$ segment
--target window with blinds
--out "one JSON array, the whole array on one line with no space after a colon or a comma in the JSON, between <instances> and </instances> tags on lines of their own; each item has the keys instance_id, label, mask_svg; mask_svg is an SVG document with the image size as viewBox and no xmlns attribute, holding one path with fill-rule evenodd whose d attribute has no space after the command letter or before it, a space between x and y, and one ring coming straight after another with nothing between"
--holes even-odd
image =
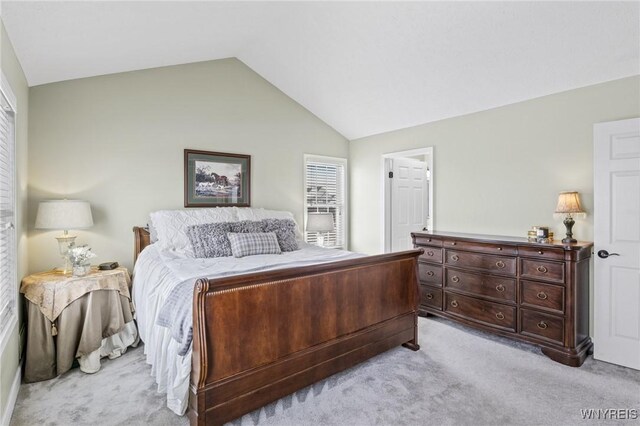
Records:
<instances>
[{"instance_id":1,"label":"window with blinds","mask_svg":"<svg viewBox=\"0 0 640 426\"><path fill-rule=\"evenodd\" d=\"M4 342L6 335L10 330L16 317L17 294L16 255L15 206L15 136L14 119L15 113L9 102L2 93L0 99L0 342Z\"/></svg>"},{"instance_id":2,"label":"window with blinds","mask_svg":"<svg viewBox=\"0 0 640 426\"><path fill-rule=\"evenodd\" d=\"M334 226L333 231L324 233L324 247L347 249L347 198L346 189L347 163L346 159L305 155L305 204L306 208L304 218L306 231L308 213L329 213L333 214ZM305 232L305 241L312 244L317 244L318 232Z\"/></svg>"}]
</instances>

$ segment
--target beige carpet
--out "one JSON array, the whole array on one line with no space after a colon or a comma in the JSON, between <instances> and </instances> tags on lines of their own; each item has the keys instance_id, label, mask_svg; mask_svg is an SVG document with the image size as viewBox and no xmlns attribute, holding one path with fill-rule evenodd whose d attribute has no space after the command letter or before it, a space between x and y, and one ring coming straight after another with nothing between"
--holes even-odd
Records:
<instances>
[{"instance_id":1,"label":"beige carpet","mask_svg":"<svg viewBox=\"0 0 640 426\"><path fill-rule=\"evenodd\" d=\"M492 425L500 424L539 425L601 424L600 420L582 420L581 409L640 409L640 372L588 359L582 368L570 368L549 360L533 347L468 329L447 321L420 318L421 351L415 352L402 348L394 349L363 364L307 388L236 420L235 425ZM186 418L176 416L164 407L164 397L158 393L140 347L115 360L104 360L102 369L94 375L87 375L76 369L56 379L21 386L11 425L187 425ZM640 426L640 419L628 423ZM616 425L627 422L614 421Z\"/></svg>"}]
</instances>

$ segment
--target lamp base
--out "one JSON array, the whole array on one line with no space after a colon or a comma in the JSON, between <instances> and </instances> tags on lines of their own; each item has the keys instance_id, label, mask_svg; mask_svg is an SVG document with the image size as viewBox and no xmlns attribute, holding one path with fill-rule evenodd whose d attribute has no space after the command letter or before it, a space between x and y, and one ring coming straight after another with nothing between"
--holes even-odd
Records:
<instances>
[{"instance_id":1,"label":"lamp base","mask_svg":"<svg viewBox=\"0 0 640 426\"><path fill-rule=\"evenodd\" d=\"M566 228L566 238L562 239L563 244L564 243L575 243L578 241L577 240L573 238L572 229L575 223L574 219L569 214L564 220L563 222Z\"/></svg>"},{"instance_id":2,"label":"lamp base","mask_svg":"<svg viewBox=\"0 0 640 426\"><path fill-rule=\"evenodd\" d=\"M65 275L71 273L72 269L69 260L67 256L68 252L70 246L75 243L76 236L72 236L65 232L64 236L56 237L56 239L58 242L60 256L64 259L64 265L60 268L56 268L56 270Z\"/></svg>"}]
</instances>

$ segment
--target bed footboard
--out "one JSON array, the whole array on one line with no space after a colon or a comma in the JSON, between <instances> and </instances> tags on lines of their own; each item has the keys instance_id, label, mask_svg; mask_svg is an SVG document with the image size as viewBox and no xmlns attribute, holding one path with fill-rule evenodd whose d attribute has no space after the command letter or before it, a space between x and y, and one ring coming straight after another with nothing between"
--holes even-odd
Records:
<instances>
[{"instance_id":1,"label":"bed footboard","mask_svg":"<svg viewBox=\"0 0 640 426\"><path fill-rule=\"evenodd\" d=\"M396 346L404 345L418 351L417 328L417 309L419 294L417 271L417 258L422 251L412 250L404 252L359 258L345 261L209 280L199 279L194 290L193 357L189 409L188 414L192 424L203 425L222 424Z\"/></svg>"}]
</instances>

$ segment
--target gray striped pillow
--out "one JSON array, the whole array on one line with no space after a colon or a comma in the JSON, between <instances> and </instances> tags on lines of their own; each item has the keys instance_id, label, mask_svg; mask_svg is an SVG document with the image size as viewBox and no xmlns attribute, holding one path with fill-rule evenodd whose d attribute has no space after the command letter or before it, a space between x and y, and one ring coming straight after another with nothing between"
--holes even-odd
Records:
<instances>
[{"instance_id":1,"label":"gray striped pillow","mask_svg":"<svg viewBox=\"0 0 640 426\"><path fill-rule=\"evenodd\" d=\"M268 232L266 233L227 233L233 256L237 258L243 258L241 257L263 254L281 254L281 251L276 234L273 232Z\"/></svg>"}]
</instances>

